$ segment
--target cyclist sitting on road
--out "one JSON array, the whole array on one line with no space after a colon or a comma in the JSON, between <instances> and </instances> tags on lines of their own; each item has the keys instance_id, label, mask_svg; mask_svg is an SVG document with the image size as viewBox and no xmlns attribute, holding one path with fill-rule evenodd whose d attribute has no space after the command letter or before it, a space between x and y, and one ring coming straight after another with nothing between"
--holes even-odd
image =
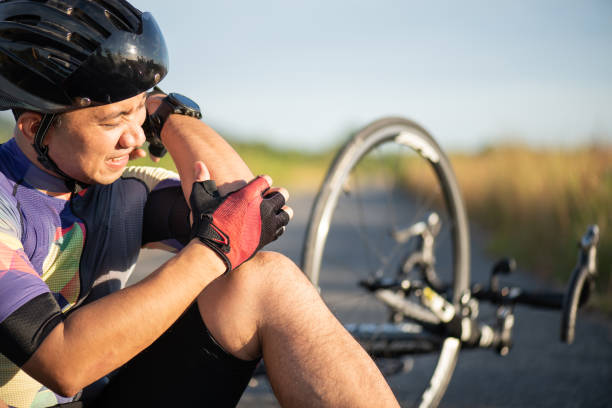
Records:
<instances>
[{"instance_id":1,"label":"cyclist sitting on road","mask_svg":"<svg viewBox=\"0 0 612 408\"><path fill-rule=\"evenodd\" d=\"M9 0L0 2L0 107L13 110L16 120L14 138L0 146L0 398L13 407L48 407L82 400L85 406L235 406L262 356L274 391L283 406L394 406L398 405L376 366L327 309L315 289L292 262L278 253L257 251L282 233L293 211L285 205L287 190L270 188L269 177L255 177L228 144L200 120L197 104L179 95L145 94L167 73L168 63L164 40L151 14L140 12L124 0ZM137 284L124 287L142 246L174 248L178 254ZM161 139L177 165L178 175L162 169L126 167L129 159L144 156L144 119L149 138L159 149Z\"/></svg>"}]
</instances>

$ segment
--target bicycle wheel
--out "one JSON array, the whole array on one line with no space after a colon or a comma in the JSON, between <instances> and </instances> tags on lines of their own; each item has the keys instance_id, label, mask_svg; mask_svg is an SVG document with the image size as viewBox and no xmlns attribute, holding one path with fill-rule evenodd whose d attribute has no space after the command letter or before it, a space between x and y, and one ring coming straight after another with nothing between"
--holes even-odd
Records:
<instances>
[{"instance_id":1,"label":"bicycle wheel","mask_svg":"<svg viewBox=\"0 0 612 408\"><path fill-rule=\"evenodd\" d=\"M427 219L429 214L435 213L441 222L433 249L436 274L448 289L446 296L456 306L469 284L469 235L465 211L456 180L448 159L431 136L417 124L403 118L383 118L369 125L359 132L341 149L331 165L313 206L303 250L302 266L305 273L320 290L323 298L332 311L346 327L354 323L360 324L394 326L405 331L409 320L393 312L370 292L363 290L363 282L372 279L395 278L417 243L415 239L397 240L398 233ZM382 371L402 371L386 378L403 406L415 401L418 406L436 406L445 392L455 366L460 347L459 339L446 338L433 352L422 356L387 359L375 358ZM384 349L378 355L397 355L392 344L376 329L375 342Z\"/></svg>"}]
</instances>

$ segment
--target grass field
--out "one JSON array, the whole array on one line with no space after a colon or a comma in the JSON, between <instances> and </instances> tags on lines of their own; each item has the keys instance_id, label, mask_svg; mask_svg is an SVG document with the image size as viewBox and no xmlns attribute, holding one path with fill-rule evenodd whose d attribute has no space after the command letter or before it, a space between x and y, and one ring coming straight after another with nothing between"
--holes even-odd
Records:
<instances>
[{"instance_id":1,"label":"grass field","mask_svg":"<svg viewBox=\"0 0 612 408\"><path fill-rule=\"evenodd\" d=\"M601 229L597 307L612 314L612 145L570 150L536 150L519 146L510 146L490 148L477 154L453 154L451 158L471 219L483 226L490 234L489 250L494 255L515 257L521 266L541 275L565 282L576 260L576 243L589 224L597 223ZM286 187L293 191L315 191L319 186L334 155L333 151L318 154L293 151L276 150L261 144L233 143L235 148L256 174L269 173L277 185ZM409 166L405 175L407 183L426 190L432 181L421 174L411 172ZM161 166L174 169L173 161L167 156L160 162ZM151 165L151 161L145 159L134 163ZM0 134L0 139L5 139L7 134Z\"/></svg>"},{"instance_id":2,"label":"grass field","mask_svg":"<svg viewBox=\"0 0 612 408\"><path fill-rule=\"evenodd\" d=\"M599 146L570 150L537 150L520 146L499 146L474 154L451 154L451 161L457 175L470 218L488 231L490 238L488 249L493 256L513 256L522 268L562 283L566 282L577 260L577 243L589 224L598 224L601 232L598 255L599 259L598 295L594 303L596 307L612 315L612 146ZM313 189L318 188L334 152L320 155L278 151L259 145L236 145L237 149L254 171L270 173L278 185L285 185L292 189ZM421 174L411 174L407 165L406 181L425 189L432 185L431 180Z\"/></svg>"},{"instance_id":3,"label":"grass field","mask_svg":"<svg viewBox=\"0 0 612 408\"><path fill-rule=\"evenodd\" d=\"M595 300L596 307L612 316L612 147L603 146L571 150L538 150L517 146L494 147L476 154L455 154L450 156L467 206L470 219L476 221L490 234L489 251L493 256L513 256L521 267L562 283L566 282L576 261L578 240L590 224L597 223L600 228L598 294ZM233 144L236 149L256 174L266 173L272 175L276 185L286 186L292 191L301 190L314 191L318 188L333 157L334 152L311 154L301 152L276 150L260 144ZM406 181L413 187L428 189L432 184L431 173L424 174L413 172L408 164L405 175ZM171 160L167 156L160 164L173 169ZM151 163L147 158L142 163Z\"/></svg>"},{"instance_id":4,"label":"grass field","mask_svg":"<svg viewBox=\"0 0 612 408\"><path fill-rule=\"evenodd\" d=\"M596 147L564 151L536 150L523 147L508 146L488 149L478 154L470 155L451 155L451 161L457 175L470 218L485 228L490 234L489 250L496 255L514 257L521 266L541 275L552 278L565 283L577 258L577 243L589 224L598 224L600 228L598 295L595 302L599 308L612 315L612 147ZM408 183L427 189L431 182L417 174L408 174Z\"/></svg>"}]
</instances>

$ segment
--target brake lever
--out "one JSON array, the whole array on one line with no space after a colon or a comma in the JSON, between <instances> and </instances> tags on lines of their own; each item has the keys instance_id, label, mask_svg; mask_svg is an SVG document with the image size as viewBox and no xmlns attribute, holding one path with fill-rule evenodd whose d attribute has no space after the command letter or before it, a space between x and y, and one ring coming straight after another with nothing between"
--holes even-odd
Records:
<instances>
[{"instance_id":1,"label":"brake lever","mask_svg":"<svg viewBox=\"0 0 612 408\"><path fill-rule=\"evenodd\" d=\"M579 251L578 260L568 284L568 288L564 296L561 323L561 341L569 344L573 343L575 336L576 313L579 307L586 303L595 286L595 277L597 273L597 266L596 259L598 242L600 233L598 225L593 225L588 228L586 233L579 242Z\"/></svg>"}]
</instances>

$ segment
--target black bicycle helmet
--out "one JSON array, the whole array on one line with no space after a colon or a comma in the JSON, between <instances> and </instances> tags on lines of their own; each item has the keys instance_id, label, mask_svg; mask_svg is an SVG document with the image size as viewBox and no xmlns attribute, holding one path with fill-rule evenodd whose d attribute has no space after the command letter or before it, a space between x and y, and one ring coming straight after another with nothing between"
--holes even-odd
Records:
<instances>
[{"instance_id":1,"label":"black bicycle helmet","mask_svg":"<svg viewBox=\"0 0 612 408\"><path fill-rule=\"evenodd\" d=\"M168 57L164 38L151 14L141 12L124 0L0 0L0 109L24 109L47 113L58 113L85 107L112 103L134 96L155 86L168 72Z\"/></svg>"},{"instance_id":2,"label":"black bicycle helmet","mask_svg":"<svg viewBox=\"0 0 612 408\"><path fill-rule=\"evenodd\" d=\"M48 148L41 142L55 114L86 107L113 103L132 97L153 87L163 79L168 70L168 55L163 35L151 14L141 12L124 0L0 0L0 109L30 110L43 113L42 121L34 141L34 146L43 165L66 179L71 190L79 183L62 172L48 155Z\"/></svg>"}]
</instances>

